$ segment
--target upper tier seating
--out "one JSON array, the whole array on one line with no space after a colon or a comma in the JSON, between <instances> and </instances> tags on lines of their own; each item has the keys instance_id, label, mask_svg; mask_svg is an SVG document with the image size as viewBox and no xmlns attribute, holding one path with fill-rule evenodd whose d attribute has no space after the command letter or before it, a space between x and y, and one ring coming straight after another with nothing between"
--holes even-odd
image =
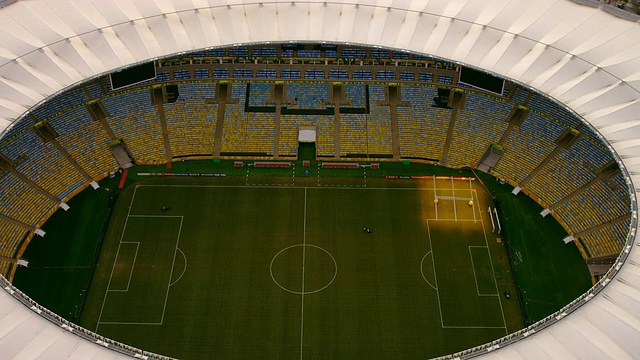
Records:
<instances>
[{"instance_id":1,"label":"upper tier seating","mask_svg":"<svg viewBox=\"0 0 640 360\"><path fill-rule=\"evenodd\" d=\"M350 107L361 108L366 106L366 85L360 84L346 84L344 87L344 97L342 100L341 107Z\"/></svg>"},{"instance_id":2,"label":"upper tier seating","mask_svg":"<svg viewBox=\"0 0 640 360\"><path fill-rule=\"evenodd\" d=\"M250 87L249 102L248 106L266 106L268 102L271 97L271 91L272 85L269 83L251 83L249 89Z\"/></svg>"},{"instance_id":3,"label":"upper tier seating","mask_svg":"<svg viewBox=\"0 0 640 360\"><path fill-rule=\"evenodd\" d=\"M38 121L45 120L65 110L78 106L87 102L88 98L82 87L78 87L57 96L55 101L48 101L36 107L32 112L32 113Z\"/></svg>"},{"instance_id":4,"label":"upper tier seating","mask_svg":"<svg viewBox=\"0 0 640 360\"><path fill-rule=\"evenodd\" d=\"M274 47L256 47L258 48L253 48L251 51L251 56L256 57L277 57L277 49Z\"/></svg>"},{"instance_id":5,"label":"upper tier seating","mask_svg":"<svg viewBox=\"0 0 640 360\"><path fill-rule=\"evenodd\" d=\"M101 84L100 86L100 82L93 82L93 83L86 85L86 87L89 92L92 99L95 99L100 98L105 95L104 90L103 91Z\"/></svg>"},{"instance_id":6,"label":"upper tier seating","mask_svg":"<svg viewBox=\"0 0 640 360\"><path fill-rule=\"evenodd\" d=\"M323 83L291 83L286 85L287 98L286 102L290 102L289 108L306 109L325 109L329 98L329 84Z\"/></svg>"},{"instance_id":7,"label":"upper tier seating","mask_svg":"<svg viewBox=\"0 0 640 360\"><path fill-rule=\"evenodd\" d=\"M525 89L517 86L511 98L512 101L519 105L524 105L528 95L529 95L529 91Z\"/></svg>"},{"instance_id":8,"label":"upper tier seating","mask_svg":"<svg viewBox=\"0 0 640 360\"><path fill-rule=\"evenodd\" d=\"M571 114L572 113L556 103L556 102L537 93L534 93L527 106L533 110L549 116L570 127L576 127L581 124L580 120Z\"/></svg>"}]
</instances>

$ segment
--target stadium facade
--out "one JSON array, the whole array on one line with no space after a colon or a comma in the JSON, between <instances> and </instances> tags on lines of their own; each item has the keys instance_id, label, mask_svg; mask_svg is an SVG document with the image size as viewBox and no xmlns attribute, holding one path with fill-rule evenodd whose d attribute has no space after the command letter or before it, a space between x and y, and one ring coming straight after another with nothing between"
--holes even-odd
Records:
<instances>
[{"instance_id":1,"label":"stadium facade","mask_svg":"<svg viewBox=\"0 0 640 360\"><path fill-rule=\"evenodd\" d=\"M158 58L212 47L273 42L325 42L379 46L435 56L485 70L541 92L559 101L580 116L607 141L633 183L638 181L640 150L640 35L639 18L592 1L493 1L467 0L440 2L430 1L228 1L224 3L200 1L89 2L68 0L55 2L35 1L5 1L0 12L2 37L0 59L0 128L5 136L10 128L33 108L72 86L106 75L116 69ZM480 355L501 358L633 358L639 355L640 284L638 252L633 245L637 228L635 198L632 194L632 227L628 242L616 264L591 291L542 323L459 356ZM19 301L19 291L3 282L6 291L0 292L0 326L6 330L0 341L0 350L26 358L128 358L138 350L119 346L62 321L33 304L26 306Z\"/></svg>"}]
</instances>

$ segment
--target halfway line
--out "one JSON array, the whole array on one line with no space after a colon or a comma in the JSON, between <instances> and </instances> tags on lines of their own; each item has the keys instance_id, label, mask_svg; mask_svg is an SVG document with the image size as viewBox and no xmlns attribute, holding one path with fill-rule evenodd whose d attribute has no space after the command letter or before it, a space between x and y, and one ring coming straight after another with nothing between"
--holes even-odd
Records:
<instances>
[{"instance_id":1,"label":"halfway line","mask_svg":"<svg viewBox=\"0 0 640 360\"><path fill-rule=\"evenodd\" d=\"M303 360L303 348L304 326L304 306L305 284L305 268L306 246L306 224L307 202L307 189L305 186L304 210L303 215L304 219L303 224L303 252L302 275L301 298L301 319L300 342L300 359Z\"/></svg>"}]
</instances>

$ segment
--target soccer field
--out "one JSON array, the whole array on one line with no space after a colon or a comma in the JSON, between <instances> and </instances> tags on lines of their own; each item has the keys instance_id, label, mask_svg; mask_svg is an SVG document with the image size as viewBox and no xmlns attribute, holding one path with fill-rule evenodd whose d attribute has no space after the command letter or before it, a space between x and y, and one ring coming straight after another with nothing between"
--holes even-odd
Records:
<instances>
[{"instance_id":1,"label":"soccer field","mask_svg":"<svg viewBox=\"0 0 640 360\"><path fill-rule=\"evenodd\" d=\"M520 328L522 319L517 298L505 299L504 289L516 293L503 246L497 242L487 214L488 198L470 181L430 180L403 187L324 187L146 184L129 187L121 196L112 220L82 315L81 324L105 336L158 353L183 359L216 358L387 358L434 357L458 351L496 339Z\"/></svg>"}]
</instances>

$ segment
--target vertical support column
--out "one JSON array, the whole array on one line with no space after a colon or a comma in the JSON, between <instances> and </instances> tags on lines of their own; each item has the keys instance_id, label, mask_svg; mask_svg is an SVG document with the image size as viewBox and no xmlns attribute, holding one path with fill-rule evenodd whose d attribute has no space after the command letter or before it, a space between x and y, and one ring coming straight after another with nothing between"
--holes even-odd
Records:
<instances>
[{"instance_id":1,"label":"vertical support column","mask_svg":"<svg viewBox=\"0 0 640 360\"><path fill-rule=\"evenodd\" d=\"M448 161L448 156L450 147L452 142L455 125L456 120L458 115L458 108L453 108L451 114L445 142L443 149L443 153L440 162L441 164L446 165Z\"/></svg>"},{"instance_id":2,"label":"vertical support column","mask_svg":"<svg viewBox=\"0 0 640 360\"><path fill-rule=\"evenodd\" d=\"M391 123L392 143L392 147L393 157L394 161L400 161L401 157L400 151L399 130L397 110L398 104L398 91L399 91L397 86L388 86L389 94L390 116Z\"/></svg>"},{"instance_id":3,"label":"vertical support column","mask_svg":"<svg viewBox=\"0 0 640 360\"><path fill-rule=\"evenodd\" d=\"M220 156L222 145L222 138L224 123L224 115L226 110L226 106L227 98L229 93L227 84L218 84L218 90L216 96L218 100L218 104L216 124L216 128L214 136L214 140L213 157L216 158Z\"/></svg>"}]
</instances>

